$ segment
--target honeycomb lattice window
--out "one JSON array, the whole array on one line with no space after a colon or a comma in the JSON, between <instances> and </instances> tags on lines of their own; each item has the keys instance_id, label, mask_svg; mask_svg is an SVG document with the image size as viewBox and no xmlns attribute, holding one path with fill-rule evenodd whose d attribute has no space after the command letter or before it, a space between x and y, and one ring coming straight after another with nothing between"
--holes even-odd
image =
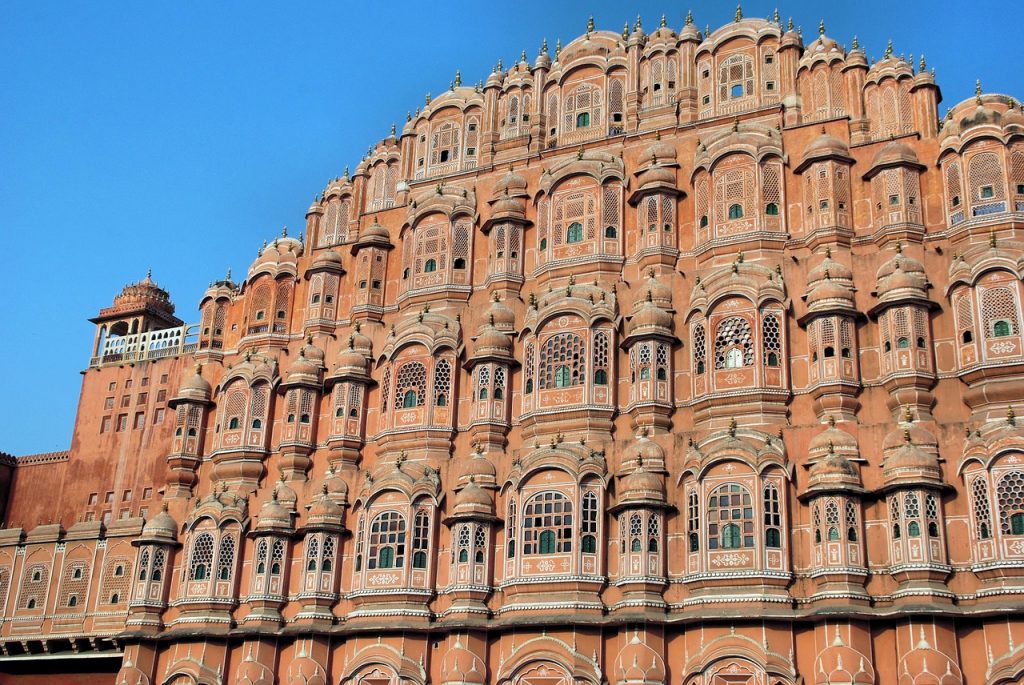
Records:
<instances>
[{"instance_id":1,"label":"honeycomb lattice window","mask_svg":"<svg viewBox=\"0 0 1024 685\"><path fill-rule=\"evenodd\" d=\"M1008 287L997 287L982 292L981 307L986 325L985 330L986 337L990 338L1005 335L1018 335L1019 327L1016 297L1014 291ZM1004 322L1002 326L998 324Z\"/></svg>"},{"instance_id":2,"label":"honeycomb lattice window","mask_svg":"<svg viewBox=\"0 0 1024 685\"><path fill-rule=\"evenodd\" d=\"M705 372L706 368L706 336L705 329L703 324L698 323L694 326L692 338L693 352L692 359L694 373L701 374Z\"/></svg>"},{"instance_id":3,"label":"honeycomb lattice window","mask_svg":"<svg viewBox=\"0 0 1024 685\"><path fill-rule=\"evenodd\" d=\"M100 603L116 604L126 602L128 598L128 591L132 578L132 563L127 557L112 557L105 564L103 575L103 588L100 595Z\"/></svg>"},{"instance_id":4,"label":"honeycomb lattice window","mask_svg":"<svg viewBox=\"0 0 1024 685\"><path fill-rule=\"evenodd\" d=\"M979 539L991 539L992 531L991 511L988 483L986 476L978 476L971 481L972 506L976 530Z\"/></svg>"},{"instance_id":5,"label":"honeycomb lattice window","mask_svg":"<svg viewBox=\"0 0 1024 685\"><path fill-rule=\"evenodd\" d=\"M388 367L384 372L381 387L381 399L382 409L387 409L390 394L391 378L391 371Z\"/></svg>"},{"instance_id":6,"label":"honeycomb lattice window","mask_svg":"<svg viewBox=\"0 0 1024 685\"><path fill-rule=\"evenodd\" d=\"M235 557L237 542L233 534L224 534L220 541L218 556L218 563L217 576L218 580L227 581L231 580L233 574Z\"/></svg>"},{"instance_id":7,"label":"honeycomb lattice window","mask_svg":"<svg viewBox=\"0 0 1024 685\"><path fill-rule=\"evenodd\" d=\"M858 536L857 532L858 528L857 504L851 499L847 499L845 506L845 521L847 528L847 539L852 542L856 541Z\"/></svg>"},{"instance_id":8,"label":"honeycomb lattice window","mask_svg":"<svg viewBox=\"0 0 1024 685\"><path fill-rule=\"evenodd\" d=\"M396 409L424 406L425 401L426 387L426 368L421 362L408 362L400 367L396 376L395 405Z\"/></svg>"},{"instance_id":9,"label":"honeycomb lattice window","mask_svg":"<svg viewBox=\"0 0 1024 685\"><path fill-rule=\"evenodd\" d=\"M748 320L742 317L730 317L721 322L718 326L715 342L715 369L735 368L742 366L749 366L753 364L754 353L751 329Z\"/></svg>"},{"instance_id":10,"label":"honeycomb lattice window","mask_svg":"<svg viewBox=\"0 0 1024 685\"><path fill-rule=\"evenodd\" d=\"M602 330L596 332L594 336L594 368L595 384L604 385L608 383L609 367L609 336L608 332Z\"/></svg>"},{"instance_id":11,"label":"honeycomb lattice window","mask_svg":"<svg viewBox=\"0 0 1024 685\"><path fill-rule=\"evenodd\" d=\"M214 540L212 534L204 532L196 536L193 542L189 570L189 579L193 581L202 581L209 580L212 572L212 566L214 550Z\"/></svg>"},{"instance_id":12,"label":"honeycomb lattice window","mask_svg":"<svg viewBox=\"0 0 1024 685\"><path fill-rule=\"evenodd\" d=\"M442 359L437 362L434 372L434 404L437 406L447 406L449 403L451 392L452 373L451 364L447 359Z\"/></svg>"},{"instance_id":13,"label":"honeycomb lattice window","mask_svg":"<svg viewBox=\"0 0 1024 685\"><path fill-rule=\"evenodd\" d=\"M968 176L971 190L974 201L997 201L1004 198L1004 177L998 154L994 152L981 152L972 156L968 164ZM989 188L990 192L983 189Z\"/></svg>"},{"instance_id":14,"label":"honeycomb lattice window","mask_svg":"<svg viewBox=\"0 0 1024 685\"><path fill-rule=\"evenodd\" d=\"M580 336L570 333L561 333L550 336L543 344L540 353L540 389L551 389L557 387L573 386L582 384L585 372L585 347Z\"/></svg>"},{"instance_id":15,"label":"honeycomb lattice window","mask_svg":"<svg viewBox=\"0 0 1024 685\"><path fill-rule=\"evenodd\" d=\"M779 366L781 363L781 348L782 350L780 325L778 316L774 314L766 314L763 319L762 332L762 339L764 359L764 363L768 366ZM827 323L831 326L832 323L830 319Z\"/></svg>"},{"instance_id":16,"label":"honeycomb lattice window","mask_svg":"<svg viewBox=\"0 0 1024 685\"><path fill-rule=\"evenodd\" d=\"M1024 471L1013 470L1007 473L1000 478L997 485L997 496L1000 521L1000 528L1003 535L1024 535Z\"/></svg>"}]
</instances>

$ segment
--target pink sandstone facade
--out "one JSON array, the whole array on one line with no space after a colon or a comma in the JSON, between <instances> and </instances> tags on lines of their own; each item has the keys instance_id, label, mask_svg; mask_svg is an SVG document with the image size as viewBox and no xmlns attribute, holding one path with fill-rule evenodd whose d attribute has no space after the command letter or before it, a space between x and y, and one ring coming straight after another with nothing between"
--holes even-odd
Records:
<instances>
[{"instance_id":1,"label":"pink sandstone facade","mask_svg":"<svg viewBox=\"0 0 1024 685\"><path fill-rule=\"evenodd\" d=\"M331 180L309 208L302 237L282 235L263 247L244 277L213 282L199 304L198 325L184 325L166 293L147 276L99 312L70 451L3 461L0 486L9 492L0 539L0 670L11 683L453 685L989 685L1024 682L1024 427L1014 416L1024 408L1024 110L1013 98L979 92L940 120L934 74L888 49L877 63L819 33L807 44L791 24L740 17L713 32L684 27L595 31L494 72L474 88L456 80L370 149L353 173Z\"/></svg>"}]
</instances>

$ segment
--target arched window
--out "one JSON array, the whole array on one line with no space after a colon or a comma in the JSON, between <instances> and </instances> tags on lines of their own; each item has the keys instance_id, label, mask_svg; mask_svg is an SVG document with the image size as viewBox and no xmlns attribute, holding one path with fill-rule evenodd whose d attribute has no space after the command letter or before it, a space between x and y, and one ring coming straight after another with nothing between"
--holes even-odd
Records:
<instances>
[{"instance_id":1,"label":"arched window","mask_svg":"<svg viewBox=\"0 0 1024 685\"><path fill-rule=\"evenodd\" d=\"M1007 473L1001 477L997 485L997 496L1000 519L1000 527L1003 535L1024 535L1024 471L1015 471Z\"/></svg>"},{"instance_id":2,"label":"arched window","mask_svg":"<svg viewBox=\"0 0 1024 685\"><path fill-rule=\"evenodd\" d=\"M409 408L423 405L426 387L426 368L421 362L410 362L401 366L396 376L396 393L395 400L397 409Z\"/></svg>"},{"instance_id":3,"label":"arched window","mask_svg":"<svg viewBox=\"0 0 1024 685\"><path fill-rule=\"evenodd\" d=\"M508 558L514 558L516 551L517 524L516 511L516 504L515 500L510 500L508 508L508 513L506 525L507 539L507 548L506 553Z\"/></svg>"},{"instance_id":4,"label":"arched window","mask_svg":"<svg viewBox=\"0 0 1024 685\"><path fill-rule=\"evenodd\" d=\"M582 112L577 114L576 119L576 128L582 128L589 127L591 121L589 112Z\"/></svg>"},{"instance_id":5,"label":"arched window","mask_svg":"<svg viewBox=\"0 0 1024 685\"><path fill-rule=\"evenodd\" d=\"M780 493L777 487L770 482L764 487L763 496L765 535L765 546L771 548L781 548L781 527L782 523Z\"/></svg>"},{"instance_id":6,"label":"arched window","mask_svg":"<svg viewBox=\"0 0 1024 685\"><path fill-rule=\"evenodd\" d=\"M210 569L213 559L214 543L212 534L206 533L202 533L195 538L192 549L192 556L190 566L190 579L194 581L204 581L208 579Z\"/></svg>"},{"instance_id":7,"label":"arched window","mask_svg":"<svg viewBox=\"0 0 1024 685\"><path fill-rule=\"evenodd\" d=\"M584 496L582 501L581 550L584 553L597 553L598 516L598 500L596 494L592 492L588 492Z\"/></svg>"},{"instance_id":8,"label":"arched window","mask_svg":"<svg viewBox=\"0 0 1024 685\"><path fill-rule=\"evenodd\" d=\"M561 333L552 336L545 341L541 348L540 355L540 381L541 389L563 388L582 384L586 365L585 350L582 339L577 335L570 333Z\"/></svg>"},{"instance_id":9,"label":"arched window","mask_svg":"<svg viewBox=\"0 0 1024 685\"><path fill-rule=\"evenodd\" d=\"M581 223L577 222L573 222L566 228L566 243L568 244L580 242L583 240L583 227Z\"/></svg>"},{"instance_id":10,"label":"arched window","mask_svg":"<svg viewBox=\"0 0 1024 685\"><path fill-rule=\"evenodd\" d=\"M235 557L236 545L236 540L233 535L227 534L221 538L218 553L218 580L227 581L232 578Z\"/></svg>"},{"instance_id":11,"label":"arched window","mask_svg":"<svg viewBox=\"0 0 1024 685\"><path fill-rule=\"evenodd\" d=\"M779 216L779 207L777 203L771 202L766 205L765 214L769 216Z\"/></svg>"},{"instance_id":12,"label":"arched window","mask_svg":"<svg viewBox=\"0 0 1024 685\"><path fill-rule=\"evenodd\" d=\"M752 502L749 492L739 484L722 484L714 490L709 500L707 529L708 537L708 546L710 550L754 547L754 523Z\"/></svg>"},{"instance_id":13,"label":"arched window","mask_svg":"<svg viewBox=\"0 0 1024 685\"><path fill-rule=\"evenodd\" d=\"M367 566L370 571L378 568L401 568L404 564L406 540L406 524L405 519L398 511L385 511L375 517L371 523L369 539L368 560Z\"/></svg>"},{"instance_id":14,"label":"arched window","mask_svg":"<svg viewBox=\"0 0 1024 685\"><path fill-rule=\"evenodd\" d=\"M431 258L431 259L426 260L424 267L424 273L430 273L437 271L437 263L435 259Z\"/></svg>"},{"instance_id":15,"label":"arched window","mask_svg":"<svg viewBox=\"0 0 1024 685\"><path fill-rule=\"evenodd\" d=\"M573 526L572 503L558 491L548 491L534 495L525 505L523 511L523 553L527 555L538 554L567 553L572 551Z\"/></svg>"},{"instance_id":16,"label":"arched window","mask_svg":"<svg viewBox=\"0 0 1024 685\"><path fill-rule=\"evenodd\" d=\"M403 396L402 404L403 408L414 408L417 404L417 394L414 390L410 389L405 392Z\"/></svg>"},{"instance_id":17,"label":"arched window","mask_svg":"<svg viewBox=\"0 0 1024 685\"><path fill-rule=\"evenodd\" d=\"M992 534L991 525L991 511L988 484L985 476L979 476L972 481L971 490L973 497L973 510L976 528L979 539L990 539Z\"/></svg>"},{"instance_id":18,"label":"arched window","mask_svg":"<svg viewBox=\"0 0 1024 685\"><path fill-rule=\"evenodd\" d=\"M427 511L419 511L416 515L414 521L413 554L413 568L417 568L422 569L427 567L427 561L429 541L429 517Z\"/></svg>"},{"instance_id":19,"label":"arched window","mask_svg":"<svg viewBox=\"0 0 1024 685\"><path fill-rule=\"evenodd\" d=\"M728 217L730 220L739 219L743 218L743 209L742 205L736 203L729 205L728 212Z\"/></svg>"},{"instance_id":20,"label":"arched window","mask_svg":"<svg viewBox=\"0 0 1024 685\"><path fill-rule=\"evenodd\" d=\"M695 552L699 550L699 537L700 517L698 497L696 491L690 491L688 498L687 510L688 516L687 524L689 547L689 552Z\"/></svg>"},{"instance_id":21,"label":"arched window","mask_svg":"<svg viewBox=\"0 0 1024 685\"><path fill-rule=\"evenodd\" d=\"M994 322L992 327L993 337L1003 337L1011 335L1010 323L1005 320L999 320Z\"/></svg>"},{"instance_id":22,"label":"arched window","mask_svg":"<svg viewBox=\"0 0 1024 685\"><path fill-rule=\"evenodd\" d=\"M715 369L736 368L753 364L753 349L751 328L749 322L744 317L731 317L726 319L719 324L715 342Z\"/></svg>"}]
</instances>

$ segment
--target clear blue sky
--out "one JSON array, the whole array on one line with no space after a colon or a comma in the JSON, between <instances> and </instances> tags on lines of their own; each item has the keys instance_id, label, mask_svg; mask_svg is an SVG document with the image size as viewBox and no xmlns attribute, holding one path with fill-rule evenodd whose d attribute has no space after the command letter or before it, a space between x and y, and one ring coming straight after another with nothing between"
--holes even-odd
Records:
<instances>
[{"instance_id":1,"label":"clear blue sky","mask_svg":"<svg viewBox=\"0 0 1024 685\"><path fill-rule=\"evenodd\" d=\"M646 29L654 29L665 12L672 27L681 27L688 5L675 2L580 2L521 0L515 3L361 2L47 2L8 0L0 4L0 232L7 249L0 313L5 330L0 342L0 450L18 455L67 448L94 327L85 320L107 304L126 282L141 278L150 266L158 283L170 290L182 319L195 323L197 303L208 282L231 268L242 276L260 245L286 225L299 232L310 199L347 165L355 166L366 149L422 102L425 92L440 93L460 68L466 84L485 78L500 57L509 65L524 48L532 61L543 38L568 40L584 32L589 13L600 29L618 30L640 12ZM941 110L973 94L975 78L981 78L986 91L1024 97L1020 7L1013 2L883 2L829 3L792 1L779 7L813 38L823 11L829 35L848 45L855 33L871 57L880 57L890 36L898 53L926 54L944 92ZM694 3L695 24L716 27L732 19L736 3ZM743 2L746 16L770 16L775 3Z\"/></svg>"}]
</instances>

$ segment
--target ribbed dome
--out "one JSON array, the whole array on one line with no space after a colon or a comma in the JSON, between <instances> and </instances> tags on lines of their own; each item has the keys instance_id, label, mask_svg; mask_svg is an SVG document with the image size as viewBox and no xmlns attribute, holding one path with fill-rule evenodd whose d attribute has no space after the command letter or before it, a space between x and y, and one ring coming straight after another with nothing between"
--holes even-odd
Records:
<instances>
[{"instance_id":1,"label":"ribbed dome","mask_svg":"<svg viewBox=\"0 0 1024 685\"><path fill-rule=\"evenodd\" d=\"M391 244L389 235L387 230L375 220L371 225L361 230L355 245L362 247L373 245L382 246L386 246Z\"/></svg>"},{"instance_id":2,"label":"ribbed dome","mask_svg":"<svg viewBox=\"0 0 1024 685\"><path fill-rule=\"evenodd\" d=\"M173 315L175 308L170 299L168 291L158 286L152 279L151 274L147 272L146 277L138 282L125 285L120 293L114 298L113 305L115 309L126 309L144 307L151 307L167 315Z\"/></svg>"},{"instance_id":3,"label":"ribbed dome","mask_svg":"<svg viewBox=\"0 0 1024 685\"><path fill-rule=\"evenodd\" d=\"M830 453L826 458L812 465L809 472L808 491L836 488L841 489L852 488L861 489L861 479L855 466L843 454Z\"/></svg>"},{"instance_id":4,"label":"ribbed dome","mask_svg":"<svg viewBox=\"0 0 1024 685\"><path fill-rule=\"evenodd\" d=\"M882 147L876 154L871 164L872 169L883 166L905 165L920 166L920 162L914 150L904 143L897 141L891 141Z\"/></svg>"},{"instance_id":5,"label":"ribbed dome","mask_svg":"<svg viewBox=\"0 0 1024 685\"><path fill-rule=\"evenodd\" d=\"M320 372L323 368L323 351L309 343L301 348L295 359L290 363L285 372L284 379L284 384L298 384L315 385L320 383Z\"/></svg>"},{"instance_id":6,"label":"ribbed dome","mask_svg":"<svg viewBox=\"0 0 1024 685\"><path fill-rule=\"evenodd\" d=\"M493 195L495 196L507 194L514 196L518 196L526 193L527 183L525 178L511 169L500 179L494 188Z\"/></svg>"},{"instance_id":7,"label":"ribbed dome","mask_svg":"<svg viewBox=\"0 0 1024 685\"><path fill-rule=\"evenodd\" d=\"M641 302L640 306L636 308L630 323L630 335L636 335L646 333L669 333L674 319L671 314L654 303L651 294L648 290L647 300Z\"/></svg>"},{"instance_id":8,"label":"ribbed dome","mask_svg":"<svg viewBox=\"0 0 1024 685\"><path fill-rule=\"evenodd\" d=\"M318 254L312 263L310 269L314 271L319 270L336 270L342 268L342 258L335 250L325 250Z\"/></svg>"},{"instance_id":9,"label":"ribbed dome","mask_svg":"<svg viewBox=\"0 0 1024 685\"><path fill-rule=\"evenodd\" d=\"M470 481L474 481L479 485L494 485L496 480L496 470L492 462L481 452L475 452L471 458L458 460L455 469L458 486L466 486Z\"/></svg>"},{"instance_id":10,"label":"ribbed dome","mask_svg":"<svg viewBox=\"0 0 1024 685\"><path fill-rule=\"evenodd\" d=\"M645 149L641 159L645 161L660 162L675 161L678 154L675 147L667 141L661 140L659 136L652 144Z\"/></svg>"},{"instance_id":11,"label":"ribbed dome","mask_svg":"<svg viewBox=\"0 0 1024 685\"><path fill-rule=\"evenodd\" d=\"M475 342L474 353L474 357L489 357L493 356L505 358L511 358L512 354L512 341L508 335L499 331L491 322L482 328L480 333Z\"/></svg>"},{"instance_id":12,"label":"ribbed dome","mask_svg":"<svg viewBox=\"0 0 1024 685\"><path fill-rule=\"evenodd\" d=\"M831 306L836 307L854 308L854 294L851 286L838 280L828 277L809 286L807 301L808 307L813 310Z\"/></svg>"},{"instance_id":13,"label":"ribbed dome","mask_svg":"<svg viewBox=\"0 0 1024 685\"><path fill-rule=\"evenodd\" d=\"M458 517L469 516L494 516L494 503L490 493L476 484L475 480L471 478L469 483L456 494L453 510L453 514Z\"/></svg>"},{"instance_id":14,"label":"ribbed dome","mask_svg":"<svg viewBox=\"0 0 1024 685\"><path fill-rule=\"evenodd\" d=\"M278 500L278 495L276 489L272 494L271 499L264 504L261 509L258 518L258 522L255 528L256 532L284 532L292 530L292 523L291 512L283 506Z\"/></svg>"},{"instance_id":15,"label":"ribbed dome","mask_svg":"<svg viewBox=\"0 0 1024 685\"><path fill-rule=\"evenodd\" d=\"M508 307L505 303L495 298L492 301L486 313L487 320L493 320L493 325L500 330L509 330L514 329L515 323L515 315L512 309Z\"/></svg>"},{"instance_id":16,"label":"ribbed dome","mask_svg":"<svg viewBox=\"0 0 1024 685\"><path fill-rule=\"evenodd\" d=\"M883 442L883 476L887 485L905 484L910 485L918 485L923 482L937 484L942 482L942 474L938 459L938 449L936 437L925 429L906 420L887 435Z\"/></svg>"},{"instance_id":17,"label":"ribbed dome","mask_svg":"<svg viewBox=\"0 0 1024 685\"><path fill-rule=\"evenodd\" d=\"M652 269L648 274L647 278L640 286L638 292L649 292L651 296L651 301L663 309L672 310L672 292L671 287L667 284L668 276L664 276L664 280L658 278Z\"/></svg>"},{"instance_id":18,"label":"ribbed dome","mask_svg":"<svg viewBox=\"0 0 1024 685\"><path fill-rule=\"evenodd\" d=\"M343 508L339 505L329 496L327 487L325 483L322 489L321 493L313 502L310 506L307 518L307 525L311 527L340 527L344 512Z\"/></svg>"},{"instance_id":19,"label":"ribbed dome","mask_svg":"<svg viewBox=\"0 0 1024 685\"><path fill-rule=\"evenodd\" d=\"M486 681L486 667L481 659L464 647L458 635L455 644L445 651L441 666L442 683L458 683L468 685L478 685Z\"/></svg>"},{"instance_id":20,"label":"ribbed dome","mask_svg":"<svg viewBox=\"0 0 1024 685\"><path fill-rule=\"evenodd\" d=\"M828 253L825 258L808 273L808 283L822 280L827 276L834 279L847 280L849 281L853 279L853 273L852 268L843 263L832 258Z\"/></svg>"},{"instance_id":21,"label":"ribbed dome","mask_svg":"<svg viewBox=\"0 0 1024 685\"><path fill-rule=\"evenodd\" d=\"M212 389L210 383L203 378L201 374L202 370L202 365L197 365L192 376L187 379L179 388L175 397L168 403L173 409L179 402L192 402L205 403L210 400Z\"/></svg>"},{"instance_id":22,"label":"ribbed dome","mask_svg":"<svg viewBox=\"0 0 1024 685\"><path fill-rule=\"evenodd\" d=\"M878 278L875 291L880 300L887 301L898 299L902 297L917 298L927 298L927 290L928 284L923 265L917 260L898 254L880 267L878 274Z\"/></svg>"},{"instance_id":23,"label":"ribbed dome","mask_svg":"<svg viewBox=\"0 0 1024 685\"><path fill-rule=\"evenodd\" d=\"M812 459L823 459L833 452L848 457L857 457L859 450L858 442L853 435L835 426L834 420L830 420L829 427L824 431L814 436L808 443L808 456Z\"/></svg>"},{"instance_id":24,"label":"ribbed dome","mask_svg":"<svg viewBox=\"0 0 1024 685\"><path fill-rule=\"evenodd\" d=\"M665 489L662 477L646 469L642 460L638 459L636 469L622 478L620 485L619 503L624 503L640 501L665 501Z\"/></svg>"},{"instance_id":25,"label":"ribbed dome","mask_svg":"<svg viewBox=\"0 0 1024 685\"><path fill-rule=\"evenodd\" d=\"M168 542L176 542L178 525L174 519L168 512L166 503L164 504L162 510L144 525L139 541Z\"/></svg>"}]
</instances>

